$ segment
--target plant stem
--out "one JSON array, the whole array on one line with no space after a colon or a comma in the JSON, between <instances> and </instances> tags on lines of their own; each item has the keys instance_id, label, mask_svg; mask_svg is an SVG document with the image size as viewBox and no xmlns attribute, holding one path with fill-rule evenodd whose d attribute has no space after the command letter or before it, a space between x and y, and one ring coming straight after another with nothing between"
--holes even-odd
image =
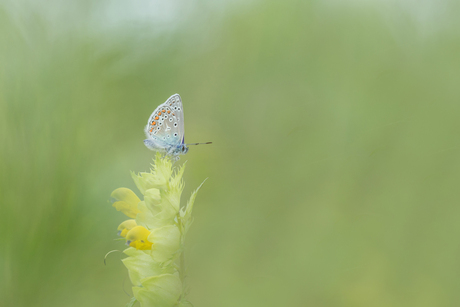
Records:
<instances>
[{"instance_id":1,"label":"plant stem","mask_svg":"<svg viewBox=\"0 0 460 307\"><path fill-rule=\"evenodd\" d=\"M180 230L181 238L182 249L180 257L179 269L179 273L183 286L186 286L184 285L185 277L185 254L184 245L183 228L182 221L180 215L180 214L177 215L179 230Z\"/></svg>"},{"instance_id":2,"label":"plant stem","mask_svg":"<svg viewBox=\"0 0 460 307\"><path fill-rule=\"evenodd\" d=\"M184 287L185 275L185 254L184 256L185 252L183 249L180 256L180 272L181 280Z\"/></svg>"}]
</instances>

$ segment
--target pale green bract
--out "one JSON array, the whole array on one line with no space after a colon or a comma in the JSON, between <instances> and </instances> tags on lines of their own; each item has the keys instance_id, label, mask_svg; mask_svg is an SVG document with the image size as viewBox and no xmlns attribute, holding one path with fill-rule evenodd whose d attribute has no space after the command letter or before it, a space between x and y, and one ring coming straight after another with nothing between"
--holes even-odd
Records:
<instances>
[{"instance_id":1,"label":"pale green bract","mask_svg":"<svg viewBox=\"0 0 460 307\"><path fill-rule=\"evenodd\" d=\"M157 153L151 171L147 173L132 174L135 183L143 196L143 200L137 198L132 190L121 188L114 191L116 209L135 219L137 226L123 232L130 247L123 251L128 257L121 260L128 270L130 279L133 285L133 292L134 296L126 306L134 306L137 301L143 307L189 307L193 305L185 299L185 274L183 250L185 235L193 221L191 215L196 194L200 187L193 192L186 206L180 207L180 200L184 185L182 178L184 172L185 164L174 169L170 158ZM137 201L136 205L132 204Z\"/></svg>"}]
</instances>

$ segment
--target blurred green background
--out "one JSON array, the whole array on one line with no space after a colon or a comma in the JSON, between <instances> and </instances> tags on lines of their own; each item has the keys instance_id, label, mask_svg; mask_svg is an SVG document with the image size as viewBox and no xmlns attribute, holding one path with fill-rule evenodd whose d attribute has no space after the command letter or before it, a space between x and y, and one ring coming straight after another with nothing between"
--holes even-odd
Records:
<instances>
[{"instance_id":1,"label":"blurred green background","mask_svg":"<svg viewBox=\"0 0 460 307\"><path fill-rule=\"evenodd\" d=\"M108 202L111 191L121 186L136 190L128 171L147 171L154 153L143 147L143 127L154 108L176 92L183 96L187 142L214 141L213 145L193 147L180 163L188 159L183 200L208 176L195 204L195 222L188 238L189 298L197 307L274 306L460 306L460 158L460 5L456 0L408 1L187 1L183 0L43 1L0 1L0 11L0 306L124 306L129 299L130 283L119 253L111 254L105 267L102 260L108 251L123 248L123 242L114 241L117 225L126 218Z\"/></svg>"}]
</instances>

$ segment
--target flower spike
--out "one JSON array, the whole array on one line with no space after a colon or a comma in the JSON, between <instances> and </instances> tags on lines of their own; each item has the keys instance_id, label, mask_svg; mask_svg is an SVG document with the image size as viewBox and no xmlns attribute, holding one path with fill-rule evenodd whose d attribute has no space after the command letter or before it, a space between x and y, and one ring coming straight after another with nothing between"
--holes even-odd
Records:
<instances>
[{"instance_id":1,"label":"flower spike","mask_svg":"<svg viewBox=\"0 0 460 307\"><path fill-rule=\"evenodd\" d=\"M113 207L132 218L121 223L118 227L118 233L126 242L129 247L123 251L128 257L121 260L128 270L130 279L133 285L134 296L127 306L131 306L138 301L142 307L183 307L192 306L185 298L185 289L184 280L185 264L183 251L184 247L185 236L193 220L191 215L196 195L202 184L193 192L186 206L181 207L180 202L182 192L184 187L183 176L185 168L185 163L180 167L173 167L173 162L170 157L157 154L154 159L150 172L132 173L132 177L144 200L137 197L135 193L129 189L123 188L116 189L111 195L114 200Z\"/></svg>"}]
</instances>

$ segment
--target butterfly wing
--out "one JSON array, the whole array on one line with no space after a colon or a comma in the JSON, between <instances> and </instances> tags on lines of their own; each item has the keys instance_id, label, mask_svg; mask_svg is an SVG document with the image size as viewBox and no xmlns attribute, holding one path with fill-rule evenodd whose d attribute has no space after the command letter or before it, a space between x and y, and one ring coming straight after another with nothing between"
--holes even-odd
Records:
<instances>
[{"instance_id":1,"label":"butterfly wing","mask_svg":"<svg viewBox=\"0 0 460 307\"><path fill-rule=\"evenodd\" d=\"M184 138L184 116L182 102L179 94L174 94L166 100L166 102L157 107L151 115L145 128L145 133L148 139L152 139L155 143L160 144L166 148L172 146L176 146L182 143Z\"/></svg>"}]
</instances>

